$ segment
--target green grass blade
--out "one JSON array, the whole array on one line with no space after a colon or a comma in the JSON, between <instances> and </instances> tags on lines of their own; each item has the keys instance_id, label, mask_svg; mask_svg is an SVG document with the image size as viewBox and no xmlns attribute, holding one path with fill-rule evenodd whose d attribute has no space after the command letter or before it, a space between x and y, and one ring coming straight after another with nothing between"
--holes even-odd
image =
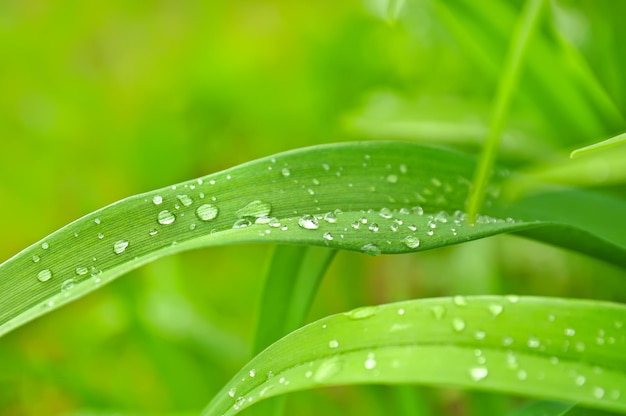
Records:
<instances>
[{"instance_id":1,"label":"green grass blade","mask_svg":"<svg viewBox=\"0 0 626 416\"><path fill-rule=\"evenodd\" d=\"M626 133L624 133L609 139L587 146L577 149L571 152L570 157L575 158L597 152L597 151L604 150L626 143Z\"/></svg>"},{"instance_id":2,"label":"green grass blade","mask_svg":"<svg viewBox=\"0 0 626 416\"><path fill-rule=\"evenodd\" d=\"M204 411L203 415L232 415L258 401L288 392L334 385L361 383L389 384L402 383L442 384L486 391L513 392L526 396L576 402L592 408L626 412L626 357L623 352L626 347L626 336L623 329L626 321L626 306L607 302L549 298L485 296L427 299L363 308L322 319L292 333L271 346L248 363L214 399Z\"/></svg>"},{"instance_id":3,"label":"green grass blade","mask_svg":"<svg viewBox=\"0 0 626 416\"><path fill-rule=\"evenodd\" d=\"M524 56L545 4L544 0L527 0L509 47L501 77L498 84L490 121L489 130L473 182L473 186L467 202L467 209L470 221L474 221L484 201L486 191L492 172L505 124L512 97L516 88L518 79L523 65Z\"/></svg>"}]
</instances>

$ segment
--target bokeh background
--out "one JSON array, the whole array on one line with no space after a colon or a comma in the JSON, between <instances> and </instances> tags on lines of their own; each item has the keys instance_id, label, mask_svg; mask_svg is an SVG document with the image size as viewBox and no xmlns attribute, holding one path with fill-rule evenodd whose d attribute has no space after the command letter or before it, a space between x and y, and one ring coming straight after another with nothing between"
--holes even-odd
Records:
<instances>
[{"instance_id":1,"label":"bokeh background","mask_svg":"<svg viewBox=\"0 0 626 416\"><path fill-rule=\"evenodd\" d=\"M293 148L338 141L384 139L432 142L478 152L486 131L491 103L508 44L523 1L488 2L421 0L361 0L300 2L275 0L211 1L139 1L1 0L0 9L0 262L82 215L127 196L214 172L246 161ZM195 415L249 358L258 300L272 245L248 245L198 250L153 262L84 298L12 332L0 340L0 415ZM626 34L623 29L626 3L608 0L554 1L548 4L530 48L503 139L501 163L553 177L554 168L567 165L567 152L626 130ZM626 300L625 271L587 257L511 236L502 236L430 252L372 258L355 253L340 253L329 270L309 319L363 305L421 297L463 294L506 293ZM290 415L392 414L395 394L392 388L359 386L293 394L288 405ZM427 414L480 414L481 406L506 409L520 402L518 398L464 392L445 388L414 388L417 405ZM624 151L594 165L558 176L559 180L623 194Z\"/></svg>"}]
</instances>

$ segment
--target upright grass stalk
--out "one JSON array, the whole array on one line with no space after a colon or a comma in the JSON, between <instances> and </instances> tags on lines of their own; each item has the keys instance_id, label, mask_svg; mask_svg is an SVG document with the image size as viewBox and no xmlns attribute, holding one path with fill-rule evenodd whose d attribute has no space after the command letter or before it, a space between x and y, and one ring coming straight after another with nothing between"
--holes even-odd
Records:
<instances>
[{"instance_id":1,"label":"upright grass stalk","mask_svg":"<svg viewBox=\"0 0 626 416\"><path fill-rule=\"evenodd\" d=\"M528 0L525 4L510 43L501 77L498 84L492 110L487 138L474 176L473 183L467 202L468 219L474 223L478 212L482 206L486 189L491 176L492 168L494 164L510 105L512 96L517 84L522 67L523 59L532 35L537 25L545 2L544 0Z\"/></svg>"}]
</instances>

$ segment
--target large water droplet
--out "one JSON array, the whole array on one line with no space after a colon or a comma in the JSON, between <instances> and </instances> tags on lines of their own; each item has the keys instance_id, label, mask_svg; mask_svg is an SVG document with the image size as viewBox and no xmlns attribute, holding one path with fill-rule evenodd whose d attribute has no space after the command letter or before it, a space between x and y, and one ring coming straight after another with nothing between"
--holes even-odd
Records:
<instances>
[{"instance_id":1,"label":"large water droplet","mask_svg":"<svg viewBox=\"0 0 626 416\"><path fill-rule=\"evenodd\" d=\"M264 217L268 217L271 211L272 207L270 203L259 201L261 200L256 200L249 203L235 212L239 218L251 217L256 218Z\"/></svg>"},{"instance_id":2,"label":"large water droplet","mask_svg":"<svg viewBox=\"0 0 626 416\"><path fill-rule=\"evenodd\" d=\"M164 210L158 213L157 219L159 224L166 225L172 224L175 220L176 218L174 214L168 210Z\"/></svg>"},{"instance_id":3,"label":"large water droplet","mask_svg":"<svg viewBox=\"0 0 626 416\"><path fill-rule=\"evenodd\" d=\"M402 243L409 248L414 249L419 247L421 242L420 243L420 239L414 236L406 236L403 240L402 238Z\"/></svg>"},{"instance_id":4,"label":"large water droplet","mask_svg":"<svg viewBox=\"0 0 626 416\"><path fill-rule=\"evenodd\" d=\"M203 204L196 209L196 215L200 220L204 221L208 221L216 218L220 210L215 206L211 204Z\"/></svg>"},{"instance_id":5,"label":"large water droplet","mask_svg":"<svg viewBox=\"0 0 626 416\"><path fill-rule=\"evenodd\" d=\"M45 270L42 270L38 273L37 278L39 281L44 282L50 280L52 276L52 272L48 269L43 269Z\"/></svg>"},{"instance_id":6,"label":"large water droplet","mask_svg":"<svg viewBox=\"0 0 626 416\"><path fill-rule=\"evenodd\" d=\"M361 251L366 254L373 256L377 256L381 254L382 250L375 244L370 243L370 244L363 245L361 248Z\"/></svg>"},{"instance_id":7,"label":"large water droplet","mask_svg":"<svg viewBox=\"0 0 626 416\"><path fill-rule=\"evenodd\" d=\"M114 251L116 254L120 254L124 252L128 246L129 244L129 242L125 240L120 240L114 243Z\"/></svg>"},{"instance_id":8,"label":"large water droplet","mask_svg":"<svg viewBox=\"0 0 626 416\"><path fill-rule=\"evenodd\" d=\"M188 195L182 194L178 195L177 194L177 198L183 205L184 206L188 206L192 204L193 202L191 198Z\"/></svg>"},{"instance_id":9,"label":"large water droplet","mask_svg":"<svg viewBox=\"0 0 626 416\"><path fill-rule=\"evenodd\" d=\"M305 229L308 229L313 230L318 228L319 227L319 223L316 217L312 215L308 214L305 215L299 218L298 222L299 226Z\"/></svg>"},{"instance_id":10,"label":"large water droplet","mask_svg":"<svg viewBox=\"0 0 626 416\"><path fill-rule=\"evenodd\" d=\"M488 375L488 369L485 367L479 366L481 367L472 367L470 370L470 376L473 381L479 381L485 379Z\"/></svg>"}]
</instances>

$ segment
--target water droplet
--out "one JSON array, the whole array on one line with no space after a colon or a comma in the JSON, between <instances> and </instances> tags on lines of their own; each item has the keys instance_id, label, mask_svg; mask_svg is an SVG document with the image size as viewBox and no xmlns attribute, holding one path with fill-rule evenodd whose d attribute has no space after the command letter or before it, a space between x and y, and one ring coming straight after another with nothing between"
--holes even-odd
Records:
<instances>
[{"instance_id":1,"label":"water droplet","mask_svg":"<svg viewBox=\"0 0 626 416\"><path fill-rule=\"evenodd\" d=\"M75 285L75 280L72 278L65 280L61 285L61 292L64 293L68 293Z\"/></svg>"},{"instance_id":2,"label":"water droplet","mask_svg":"<svg viewBox=\"0 0 626 416\"><path fill-rule=\"evenodd\" d=\"M103 233L99 233L97 236L98 239L102 239L104 238L104 234Z\"/></svg>"},{"instance_id":3,"label":"water droplet","mask_svg":"<svg viewBox=\"0 0 626 416\"><path fill-rule=\"evenodd\" d=\"M458 295L453 297L453 303L458 306L466 306L467 304L465 297Z\"/></svg>"},{"instance_id":4,"label":"water droplet","mask_svg":"<svg viewBox=\"0 0 626 416\"><path fill-rule=\"evenodd\" d=\"M281 226L281 223L279 219L275 217L271 217L273 218L270 218L267 224L271 227L273 228L277 228Z\"/></svg>"},{"instance_id":5,"label":"water droplet","mask_svg":"<svg viewBox=\"0 0 626 416\"><path fill-rule=\"evenodd\" d=\"M378 224L374 223L373 223L368 227L370 231L374 232L378 232L379 228Z\"/></svg>"},{"instance_id":6,"label":"water droplet","mask_svg":"<svg viewBox=\"0 0 626 416\"><path fill-rule=\"evenodd\" d=\"M486 336L486 332L484 331L476 331L474 335L477 340L484 340Z\"/></svg>"},{"instance_id":7,"label":"water droplet","mask_svg":"<svg viewBox=\"0 0 626 416\"><path fill-rule=\"evenodd\" d=\"M329 223L336 223L337 219L337 218L336 214L332 212L329 212L325 214L323 218L324 220L325 221Z\"/></svg>"},{"instance_id":8,"label":"water droplet","mask_svg":"<svg viewBox=\"0 0 626 416\"><path fill-rule=\"evenodd\" d=\"M473 381L478 381L482 380L488 376L488 369L485 367L480 366L482 367L472 367L470 370L470 376Z\"/></svg>"},{"instance_id":9,"label":"water droplet","mask_svg":"<svg viewBox=\"0 0 626 416\"><path fill-rule=\"evenodd\" d=\"M582 375L577 375L574 381L577 386L582 386L584 385L586 381L586 377Z\"/></svg>"},{"instance_id":10,"label":"water droplet","mask_svg":"<svg viewBox=\"0 0 626 416\"><path fill-rule=\"evenodd\" d=\"M245 228L251 225L252 224L251 221L245 218L243 218L236 221L235 222L232 227L234 229Z\"/></svg>"},{"instance_id":11,"label":"water droplet","mask_svg":"<svg viewBox=\"0 0 626 416\"><path fill-rule=\"evenodd\" d=\"M156 229L152 229L149 231L149 235L151 236L155 236L154 235L158 234L158 230Z\"/></svg>"},{"instance_id":12,"label":"water droplet","mask_svg":"<svg viewBox=\"0 0 626 416\"><path fill-rule=\"evenodd\" d=\"M352 228L355 229L359 229L360 225L361 224L357 221L354 221L351 225Z\"/></svg>"},{"instance_id":13,"label":"water droplet","mask_svg":"<svg viewBox=\"0 0 626 416\"><path fill-rule=\"evenodd\" d=\"M519 296L515 295L509 295L505 298L511 303L517 303L519 300Z\"/></svg>"},{"instance_id":14,"label":"water droplet","mask_svg":"<svg viewBox=\"0 0 626 416\"><path fill-rule=\"evenodd\" d=\"M290 169L286 167L285 167L281 169L281 175L285 177L289 177L291 174Z\"/></svg>"},{"instance_id":15,"label":"water droplet","mask_svg":"<svg viewBox=\"0 0 626 416\"><path fill-rule=\"evenodd\" d=\"M43 269L45 270L42 270L38 273L37 278L39 281L44 282L50 280L52 276L52 272L48 269Z\"/></svg>"},{"instance_id":16,"label":"water droplet","mask_svg":"<svg viewBox=\"0 0 626 416\"><path fill-rule=\"evenodd\" d=\"M230 389L229 388L228 395L229 397L234 398L234 397L236 393L236 388L234 387Z\"/></svg>"},{"instance_id":17,"label":"water droplet","mask_svg":"<svg viewBox=\"0 0 626 416\"><path fill-rule=\"evenodd\" d=\"M403 315L405 314L405 310L403 308L399 308L401 309L398 309L397 313L399 314L397 315Z\"/></svg>"},{"instance_id":18,"label":"water droplet","mask_svg":"<svg viewBox=\"0 0 626 416\"><path fill-rule=\"evenodd\" d=\"M249 376L252 378L254 378L256 374L256 370L255 369L251 369L249 372Z\"/></svg>"},{"instance_id":19,"label":"water droplet","mask_svg":"<svg viewBox=\"0 0 626 416\"><path fill-rule=\"evenodd\" d=\"M316 382L321 383L325 382L340 372L342 367L342 363L339 358L335 356L322 362L320 365L315 371L313 375L313 380Z\"/></svg>"},{"instance_id":20,"label":"water droplet","mask_svg":"<svg viewBox=\"0 0 626 416\"><path fill-rule=\"evenodd\" d=\"M155 195L152 199L153 204L156 205L160 205L163 201L163 200L162 196L158 195Z\"/></svg>"},{"instance_id":21,"label":"water droplet","mask_svg":"<svg viewBox=\"0 0 626 416\"><path fill-rule=\"evenodd\" d=\"M381 254L382 250L375 244L366 244L361 247L361 251L366 254L373 256L377 256Z\"/></svg>"},{"instance_id":22,"label":"water droplet","mask_svg":"<svg viewBox=\"0 0 626 416\"><path fill-rule=\"evenodd\" d=\"M176 218L174 214L168 210L164 210L158 213L157 219L159 224L166 225L172 224L175 220Z\"/></svg>"},{"instance_id":23,"label":"water droplet","mask_svg":"<svg viewBox=\"0 0 626 416\"><path fill-rule=\"evenodd\" d=\"M541 344L539 339L535 337L529 337L527 344L529 348L536 348L540 347Z\"/></svg>"},{"instance_id":24,"label":"water droplet","mask_svg":"<svg viewBox=\"0 0 626 416\"><path fill-rule=\"evenodd\" d=\"M49 244L46 242L45 242L41 244L41 248L45 250L49 248Z\"/></svg>"},{"instance_id":25,"label":"water droplet","mask_svg":"<svg viewBox=\"0 0 626 416\"><path fill-rule=\"evenodd\" d=\"M566 328L564 331L565 335L568 336L574 336L576 332L575 329L571 328Z\"/></svg>"},{"instance_id":26,"label":"water droplet","mask_svg":"<svg viewBox=\"0 0 626 416\"><path fill-rule=\"evenodd\" d=\"M496 317L500 315L503 311L503 306L498 304L490 304L488 308L492 316Z\"/></svg>"},{"instance_id":27,"label":"water droplet","mask_svg":"<svg viewBox=\"0 0 626 416\"><path fill-rule=\"evenodd\" d=\"M386 181L389 183L396 184L398 180L398 176L394 174L390 174L386 177Z\"/></svg>"},{"instance_id":28,"label":"water droplet","mask_svg":"<svg viewBox=\"0 0 626 416\"><path fill-rule=\"evenodd\" d=\"M436 305L432 307L431 306L431 311L434 317L438 320L442 319L445 315L446 314L446 310L444 306L440 305Z\"/></svg>"},{"instance_id":29,"label":"water droplet","mask_svg":"<svg viewBox=\"0 0 626 416\"><path fill-rule=\"evenodd\" d=\"M219 210L217 207L211 204L203 204L196 209L196 215L200 220L204 221L208 221L214 219L218 216Z\"/></svg>"},{"instance_id":30,"label":"water droplet","mask_svg":"<svg viewBox=\"0 0 626 416\"><path fill-rule=\"evenodd\" d=\"M388 208L384 207L385 208L380 209L379 214L382 218L389 219L390 219L394 216L393 215L392 211Z\"/></svg>"},{"instance_id":31,"label":"water droplet","mask_svg":"<svg viewBox=\"0 0 626 416\"><path fill-rule=\"evenodd\" d=\"M102 224L101 223L101 222L100 218L96 218L95 220L94 218L94 223L98 225Z\"/></svg>"},{"instance_id":32,"label":"water droplet","mask_svg":"<svg viewBox=\"0 0 626 416\"><path fill-rule=\"evenodd\" d=\"M377 306L366 306L364 307L360 307L344 313L344 315L351 319L356 320L364 319L369 318L373 316L377 313Z\"/></svg>"},{"instance_id":33,"label":"water droplet","mask_svg":"<svg viewBox=\"0 0 626 416\"><path fill-rule=\"evenodd\" d=\"M414 231L418 230L417 229L417 227L415 225L411 224L407 226L409 230Z\"/></svg>"},{"instance_id":34,"label":"water droplet","mask_svg":"<svg viewBox=\"0 0 626 416\"><path fill-rule=\"evenodd\" d=\"M264 217L268 217L271 211L272 207L270 203L259 201L261 200L256 200L249 203L243 207L236 211L236 213L239 218L252 217L257 218Z\"/></svg>"},{"instance_id":35,"label":"water droplet","mask_svg":"<svg viewBox=\"0 0 626 416\"><path fill-rule=\"evenodd\" d=\"M519 370L518 370L516 375L518 379L522 381L527 379L528 375L526 370L521 369Z\"/></svg>"},{"instance_id":36,"label":"water droplet","mask_svg":"<svg viewBox=\"0 0 626 416\"><path fill-rule=\"evenodd\" d=\"M452 322L452 325L455 332L461 332L465 329L466 325L465 321L463 319L459 318L454 318Z\"/></svg>"},{"instance_id":37,"label":"water droplet","mask_svg":"<svg viewBox=\"0 0 626 416\"><path fill-rule=\"evenodd\" d=\"M319 228L319 223L316 217L312 215L308 214L305 215L299 218L298 222L299 226L305 229L313 230Z\"/></svg>"},{"instance_id":38,"label":"water droplet","mask_svg":"<svg viewBox=\"0 0 626 416\"><path fill-rule=\"evenodd\" d=\"M599 387L594 387L593 392L593 396L598 399L602 399L603 398L605 394L605 390L603 388Z\"/></svg>"},{"instance_id":39,"label":"water droplet","mask_svg":"<svg viewBox=\"0 0 626 416\"><path fill-rule=\"evenodd\" d=\"M368 353L367 359L366 359L364 363L364 367L369 370L370 370L376 367L377 363L375 359L375 357L374 353Z\"/></svg>"},{"instance_id":40,"label":"water droplet","mask_svg":"<svg viewBox=\"0 0 626 416\"><path fill-rule=\"evenodd\" d=\"M120 240L114 243L114 250L115 254L120 254L124 252L129 245L129 242L125 240Z\"/></svg>"},{"instance_id":41,"label":"water droplet","mask_svg":"<svg viewBox=\"0 0 626 416\"><path fill-rule=\"evenodd\" d=\"M323 238L326 240L330 241L333 240L333 237L331 233L329 232L327 232L323 234Z\"/></svg>"},{"instance_id":42,"label":"water droplet","mask_svg":"<svg viewBox=\"0 0 626 416\"><path fill-rule=\"evenodd\" d=\"M32 261L35 263L39 262L40 261L40 257L36 255L33 255L32 257Z\"/></svg>"},{"instance_id":43,"label":"water droplet","mask_svg":"<svg viewBox=\"0 0 626 416\"><path fill-rule=\"evenodd\" d=\"M406 237L402 239L402 243L409 248L413 249L419 247L421 242L420 243L420 239L414 236L406 236Z\"/></svg>"},{"instance_id":44,"label":"water droplet","mask_svg":"<svg viewBox=\"0 0 626 416\"><path fill-rule=\"evenodd\" d=\"M330 348L334 349L339 347L339 342L335 339L331 340L330 340L328 344L329 348Z\"/></svg>"},{"instance_id":45,"label":"water droplet","mask_svg":"<svg viewBox=\"0 0 626 416\"><path fill-rule=\"evenodd\" d=\"M86 275L88 272L88 268L86 267L78 267L75 269L75 273L78 275Z\"/></svg>"},{"instance_id":46,"label":"water droplet","mask_svg":"<svg viewBox=\"0 0 626 416\"><path fill-rule=\"evenodd\" d=\"M177 198L183 206L188 206L192 204L193 203L192 199L188 196L184 194L179 194L181 195L177 195Z\"/></svg>"},{"instance_id":47,"label":"water droplet","mask_svg":"<svg viewBox=\"0 0 626 416\"><path fill-rule=\"evenodd\" d=\"M241 396L236 399L234 404L233 405L234 410L239 410L246 402L246 398L242 396Z\"/></svg>"},{"instance_id":48,"label":"water droplet","mask_svg":"<svg viewBox=\"0 0 626 416\"><path fill-rule=\"evenodd\" d=\"M271 380L274 376L274 374L271 370L266 373L266 378L267 380Z\"/></svg>"}]
</instances>

